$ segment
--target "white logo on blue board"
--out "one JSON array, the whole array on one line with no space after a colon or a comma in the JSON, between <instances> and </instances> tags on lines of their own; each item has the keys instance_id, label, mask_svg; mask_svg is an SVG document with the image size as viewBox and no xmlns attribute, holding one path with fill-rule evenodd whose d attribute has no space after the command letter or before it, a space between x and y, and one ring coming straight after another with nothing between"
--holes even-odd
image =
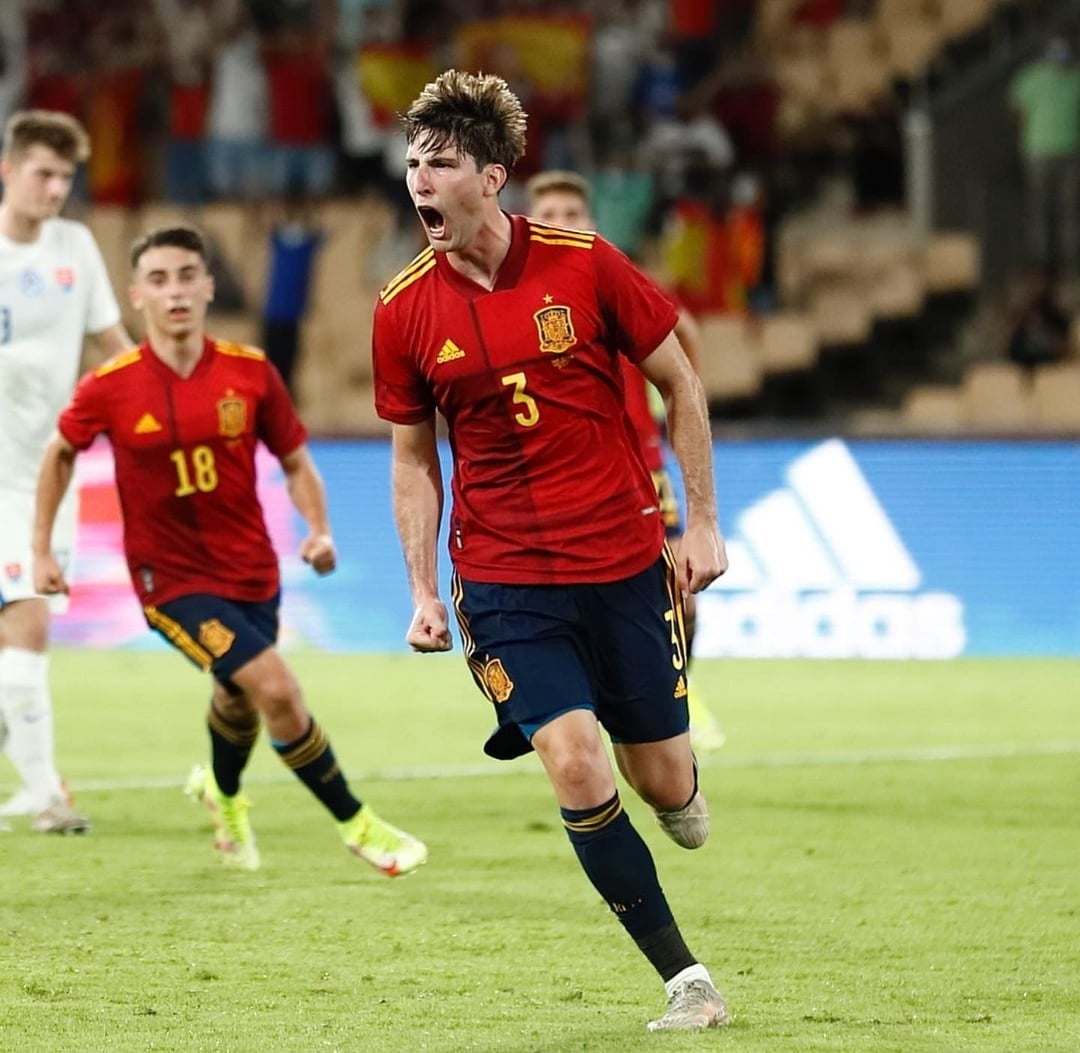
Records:
<instances>
[{"instance_id":1,"label":"white logo on blue board","mask_svg":"<svg viewBox=\"0 0 1080 1053\"><path fill-rule=\"evenodd\" d=\"M41 295L44 291L45 287L44 279L40 272L32 268L26 268L19 273L19 284L20 290L25 296L34 297Z\"/></svg>"},{"instance_id":2,"label":"white logo on blue board","mask_svg":"<svg viewBox=\"0 0 1080 1053\"><path fill-rule=\"evenodd\" d=\"M695 653L704 656L845 658L950 658L962 654L966 643L963 604L954 594L921 590L922 574L843 441L833 439L812 448L787 466L785 486L761 498L738 516L735 533L727 542L730 570L699 597Z\"/></svg>"}]
</instances>

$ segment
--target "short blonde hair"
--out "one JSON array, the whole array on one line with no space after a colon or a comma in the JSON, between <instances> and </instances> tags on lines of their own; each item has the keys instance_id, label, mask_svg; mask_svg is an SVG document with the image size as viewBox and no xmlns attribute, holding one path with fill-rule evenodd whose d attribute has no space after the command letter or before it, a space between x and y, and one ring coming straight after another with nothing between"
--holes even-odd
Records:
<instances>
[{"instance_id":1,"label":"short blonde hair","mask_svg":"<svg viewBox=\"0 0 1080 1053\"><path fill-rule=\"evenodd\" d=\"M5 127L3 141L3 157L9 161L18 159L34 145L44 145L69 162L76 163L86 162L90 155L90 139L82 123L69 114L57 111L37 110L27 110L14 113L9 119Z\"/></svg>"},{"instance_id":2,"label":"short blonde hair","mask_svg":"<svg viewBox=\"0 0 1080 1053\"><path fill-rule=\"evenodd\" d=\"M591 191L587 180L576 172L565 170L549 170L535 174L526 181L525 190L530 202L533 203L544 194L552 192L566 192L578 194L586 205L590 205Z\"/></svg>"}]
</instances>

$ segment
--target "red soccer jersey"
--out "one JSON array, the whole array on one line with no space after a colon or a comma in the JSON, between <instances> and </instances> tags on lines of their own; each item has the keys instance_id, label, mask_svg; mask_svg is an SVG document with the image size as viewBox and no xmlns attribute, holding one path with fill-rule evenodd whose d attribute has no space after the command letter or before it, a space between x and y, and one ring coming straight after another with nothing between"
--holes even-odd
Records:
<instances>
[{"instance_id":1,"label":"red soccer jersey","mask_svg":"<svg viewBox=\"0 0 1080 1053\"><path fill-rule=\"evenodd\" d=\"M522 216L512 216L512 242L492 292L455 272L444 256L427 249L382 290L375 312L373 342L376 405L381 417L400 424L419 423L439 410L446 419L454 452L453 503L449 536L451 557L463 578L483 582L533 584L613 581L638 573L658 557L664 537L656 493L641 456L639 441L625 411L619 351L635 363L650 354L675 327L676 308L621 252L598 235L544 225Z\"/></svg>"},{"instance_id":2,"label":"red soccer jersey","mask_svg":"<svg viewBox=\"0 0 1080 1053\"><path fill-rule=\"evenodd\" d=\"M646 464L650 472L664 470L663 439L661 429L650 404L648 382L639 369L623 356L620 360L625 392L625 407L633 428L637 435Z\"/></svg>"},{"instance_id":3,"label":"red soccer jersey","mask_svg":"<svg viewBox=\"0 0 1080 1053\"><path fill-rule=\"evenodd\" d=\"M83 378L59 421L60 432L76 449L85 449L99 433L107 434L114 451L116 481L123 515L125 552L134 587L143 605L157 605L185 595L207 593L235 600L257 602L270 598L279 588L279 568L256 492L255 452L259 439L280 459L304 443L308 435L294 410L279 373L259 350L208 338L201 358L191 376L182 379L144 344L114 358Z\"/></svg>"}]
</instances>

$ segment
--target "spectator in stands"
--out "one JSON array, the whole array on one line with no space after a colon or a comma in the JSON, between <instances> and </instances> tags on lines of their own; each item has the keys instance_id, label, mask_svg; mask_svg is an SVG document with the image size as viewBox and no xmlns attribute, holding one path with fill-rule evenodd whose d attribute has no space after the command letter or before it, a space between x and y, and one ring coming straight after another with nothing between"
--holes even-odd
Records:
<instances>
[{"instance_id":1,"label":"spectator in stands","mask_svg":"<svg viewBox=\"0 0 1080 1053\"><path fill-rule=\"evenodd\" d=\"M168 139L165 145L164 195L167 200L186 205L199 205L206 197L204 140L210 96L210 78L214 47L213 24L207 0L153 0L165 42L168 77Z\"/></svg>"},{"instance_id":2,"label":"spectator in stands","mask_svg":"<svg viewBox=\"0 0 1080 1053\"><path fill-rule=\"evenodd\" d=\"M1071 42L1058 35L1049 41L1042 56L1019 69L1009 87L1009 100L1020 118L1020 153L1024 163L1028 198L1028 232L1032 262L1041 267L1054 267L1073 273L1080 262L1080 85L1080 71L1077 67Z\"/></svg>"},{"instance_id":3,"label":"spectator in stands","mask_svg":"<svg viewBox=\"0 0 1080 1053\"><path fill-rule=\"evenodd\" d=\"M263 346L270 360L278 369L291 393L295 396L295 369L301 348L301 327L307 308L312 275L318 253L324 242L324 233L313 221L310 202L302 193L295 189L284 198L280 217L271 227L267 289L262 318Z\"/></svg>"},{"instance_id":4,"label":"spectator in stands","mask_svg":"<svg viewBox=\"0 0 1080 1053\"><path fill-rule=\"evenodd\" d=\"M211 81L211 94L207 123L207 174L210 188L216 196L226 198L255 198L265 190L264 168L268 102L266 79L256 30L242 0L224 0L213 8L217 44Z\"/></svg>"},{"instance_id":5,"label":"spectator in stands","mask_svg":"<svg viewBox=\"0 0 1080 1053\"><path fill-rule=\"evenodd\" d=\"M1030 377L1039 366L1060 361L1068 355L1069 316L1057 301L1053 273L1040 268L1029 275L1024 294L1011 322L1007 350L1008 358L1026 369Z\"/></svg>"}]
</instances>

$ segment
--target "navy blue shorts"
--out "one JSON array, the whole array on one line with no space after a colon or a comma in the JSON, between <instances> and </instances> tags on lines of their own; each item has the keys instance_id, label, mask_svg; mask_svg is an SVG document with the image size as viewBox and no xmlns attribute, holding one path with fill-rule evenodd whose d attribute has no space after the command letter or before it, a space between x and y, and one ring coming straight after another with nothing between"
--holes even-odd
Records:
<instances>
[{"instance_id":1,"label":"navy blue shorts","mask_svg":"<svg viewBox=\"0 0 1080 1053\"><path fill-rule=\"evenodd\" d=\"M631 578L609 583L564 585L504 585L470 582L453 575L453 599L468 664L479 689L494 704L498 725L483 749L497 759L510 759L531 751L531 736L546 723L570 709L591 709L614 741L632 743L660 741L688 730L685 633L682 597L677 587L673 557L668 546L655 564Z\"/></svg>"},{"instance_id":2,"label":"navy blue shorts","mask_svg":"<svg viewBox=\"0 0 1080 1053\"><path fill-rule=\"evenodd\" d=\"M155 606L144 606L144 614L149 625L204 672L210 671L217 680L234 691L230 678L238 669L276 643L279 629L280 591L267 600L259 602L236 601L208 594L192 594Z\"/></svg>"},{"instance_id":3,"label":"navy blue shorts","mask_svg":"<svg viewBox=\"0 0 1080 1053\"><path fill-rule=\"evenodd\" d=\"M658 498L658 503L664 524L666 537L670 541L681 537L684 532L681 511L670 474L666 469L659 469L651 472L652 479Z\"/></svg>"}]
</instances>

